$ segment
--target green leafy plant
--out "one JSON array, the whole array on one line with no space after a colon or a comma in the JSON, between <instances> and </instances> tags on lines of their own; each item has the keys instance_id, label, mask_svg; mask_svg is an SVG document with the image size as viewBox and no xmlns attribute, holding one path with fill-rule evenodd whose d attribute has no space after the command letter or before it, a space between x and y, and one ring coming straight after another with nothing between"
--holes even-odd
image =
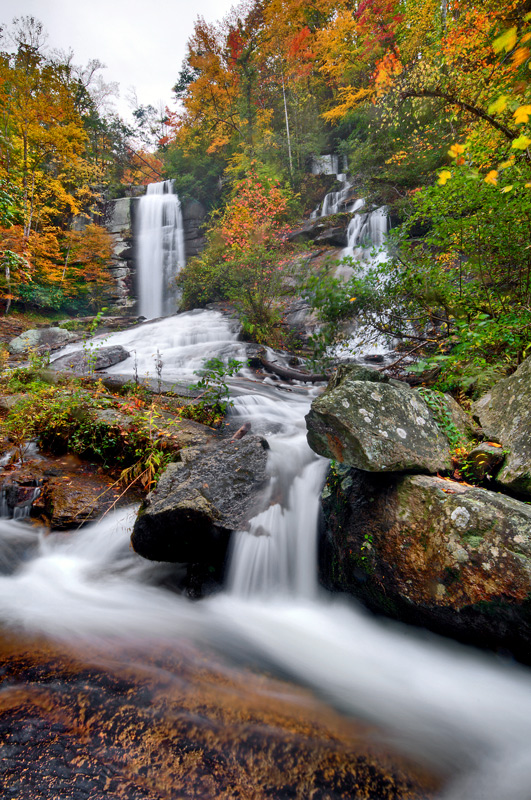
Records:
<instances>
[{"instance_id":1,"label":"green leafy plant","mask_svg":"<svg viewBox=\"0 0 531 800\"><path fill-rule=\"evenodd\" d=\"M102 318L107 309L105 306L95 315L83 337L83 349L85 356L86 366L87 373L94 372L97 360L98 353L105 340L102 340L97 342L91 341L99 326Z\"/></svg>"},{"instance_id":2,"label":"green leafy plant","mask_svg":"<svg viewBox=\"0 0 531 800\"><path fill-rule=\"evenodd\" d=\"M451 414L445 402L443 393L432 389L421 387L417 390L432 411L437 424L448 440L453 450L460 448L467 444L462 434L453 422Z\"/></svg>"},{"instance_id":3,"label":"green leafy plant","mask_svg":"<svg viewBox=\"0 0 531 800\"><path fill-rule=\"evenodd\" d=\"M204 414L206 409L210 409L217 416L223 416L231 404L229 397L230 391L226 379L237 374L245 364L232 358L226 365L220 358L213 358L205 362L201 370L193 373L200 376L199 380L190 386L190 388L201 392L195 404L185 407L184 411L192 415L199 414Z\"/></svg>"}]
</instances>

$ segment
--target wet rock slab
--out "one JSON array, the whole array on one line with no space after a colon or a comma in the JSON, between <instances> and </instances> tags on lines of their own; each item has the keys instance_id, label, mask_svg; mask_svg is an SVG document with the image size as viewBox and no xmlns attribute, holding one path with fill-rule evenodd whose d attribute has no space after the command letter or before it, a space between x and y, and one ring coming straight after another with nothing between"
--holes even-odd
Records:
<instances>
[{"instance_id":1,"label":"wet rock slab","mask_svg":"<svg viewBox=\"0 0 531 800\"><path fill-rule=\"evenodd\" d=\"M205 452L191 448L181 452L182 461L168 465L147 507L142 510L136 521L132 536L132 545L136 552L151 560L178 562L217 562L224 559L231 531L244 529L258 508L259 500L268 482L267 471L267 442L259 436L246 436L237 442L225 441Z\"/></svg>"},{"instance_id":2,"label":"wet rock slab","mask_svg":"<svg viewBox=\"0 0 531 800\"><path fill-rule=\"evenodd\" d=\"M2 797L20 800L114 800L286 800L303 796L323 799L426 800L433 797L438 783L430 776L369 738L371 733L362 723L348 723L318 703L309 693L291 684L228 665L216 655L181 644L172 651L154 643L135 650L110 641L102 648L73 649L32 639L8 638L0 635L0 722Z\"/></svg>"}]
</instances>

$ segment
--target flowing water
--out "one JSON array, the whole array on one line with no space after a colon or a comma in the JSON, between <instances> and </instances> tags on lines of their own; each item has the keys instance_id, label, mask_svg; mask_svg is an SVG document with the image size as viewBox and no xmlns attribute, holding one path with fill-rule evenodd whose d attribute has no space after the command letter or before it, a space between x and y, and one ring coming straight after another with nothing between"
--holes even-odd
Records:
<instances>
[{"instance_id":1,"label":"flowing water","mask_svg":"<svg viewBox=\"0 0 531 800\"><path fill-rule=\"evenodd\" d=\"M444 778L443 800L528 800L531 796L531 680L528 670L397 625L377 620L348 600L328 595L316 585L316 545L319 491L328 464L309 450L305 440L304 415L316 390L259 382L248 370L231 382L235 417L251 420L253 431L266 436L270 444L271 487L263 510L253 520L249 530L235 535L225 591L195 603L160 586L161 578L169 568L144 562L128 548L134 510L117 512L113 517L71 534L45 535L15 521L2 521L0 533L0 615L5 629L41 635L63 643L91 643L110 651L119 641L148 655L154 639L178 654L188 647L209 647L231 659L253 659L310 688L334 707L378 728L379 734L414 759L435 769ZM215 311L200 311L146 324L108 337L107 343L120 343L136 353L114 371L152 373L157 349L163 362L162 379L182 383L193 379L193 372L205 357L242 357L243 351L232 324ZM249 790L229 797L259 797ZM333 798L349 795L327 793L315 796ZM215 797L213 790L191 796ZM285 797L279 789L272 797Z\"/></svg>"},{"instance_id":2,"label":"flowing water","mask_svg":"<svg viewBox=\"0 0 531 800\"><path fill-rule=\"evenodd\" d=\"M174 279L185 263L185 253L183 223L179 198L174 192L172 180L147 185L146 195L141 198L138 209L137 230L137 272L139 307L139 314L149 319L155 318L175 312L177 295Z\"/></svg>"}]
</instances>

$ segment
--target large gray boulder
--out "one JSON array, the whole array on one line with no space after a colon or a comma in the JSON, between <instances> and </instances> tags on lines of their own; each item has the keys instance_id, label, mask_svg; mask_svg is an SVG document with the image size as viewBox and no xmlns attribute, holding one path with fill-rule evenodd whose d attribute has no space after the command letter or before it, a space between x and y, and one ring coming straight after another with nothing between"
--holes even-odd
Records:
<instances>
[{"instance_id":1,"label":"large gray boulder","mask_svg":"<svg viewBox=\"0 0 531 800\"><path fill-rule=\"evenodd\" d=\"M513 375L498 382L489 392L473 405L473 412L487 437L502 444L506 457L502 467L495 480L503 487L519 494L531 497L531 437L530 432L531 410L531 358L527 358L520 366Z\"/></svg>"},{"instance_id":2,"label":"large gray boulder","mask_svg":"<svg viewBox=\"0 0 531 800\"><path fill-rule=\"evenodd\" d=\"M221 442L219 446L205 452L194 449L182 451L182 461L170 464L162 476L149 504L139 513L132 535L132 544L135 551L146 558L158 561L202 563L217 567L224 560L231 531L246 529L249 520L259 509L260 498L268 482L266 470L268 444L259 436L245 436L242 440Z\"/></svg>"},{"instance_id":3,"label":"large gray boulder","mask_svg":"<svg viewBox=\"0 0 531 800\"><path fill-rule=\"evenodd\" d=\"M531 660L531 612L528 599L531 595L531 506L521 501L484 489L429 475L377 475L337 466L329 475L323 501L326 535L322 550L322 579L328 587L352 593L374 610L483 646L508 648L524 660Z\"/></svg>"},{"instance_id":4,"label":"large gray boulder","mask_svg":"<svg viewBox=\"0 0 531 800\"><path fill-rule=\"evenodd\" d=\"M32 329L24 332L9 342L8 347L11 354L16 355L23 355L36 350L42 350L46 349L51 350L61 347L79 338L78 335L61 328L55 327L50 328Z\"/></svg>"},{"instance_id":5,"label":"large gray boulder","mask_svg":"<svg viewBox=\"0 0 531 800\"><path fill-rule=\"evenodd\" d=\"M438 402L442 405L443 413L437 416L424 400L420 393L396 381L387 381L375 370L355 366L350 369L343 368L322 395L313 402L310 413L306 417L308 442L314 451L341 463L372 472L402 472L435 473L452 469L450 453L451 445L447 433L450 421L465 441L470 434L470 425L456 403L448 396L438 395Z\"/></svg>"},{"instance_id":6,"label":"large gray boulder","mask_svg":"<svg viewBox=\"0 0 531 800\"><path fill-rule=\"evenodd\" d=\"M89 373L94 371L106 369L127 359L131 355L126 349L119 345L103 347L87 347L81 350L77 350L69 354L59 357L51 362L50 368L54 370L72 372L80 375Z\"/></svg>"}]
</instances>

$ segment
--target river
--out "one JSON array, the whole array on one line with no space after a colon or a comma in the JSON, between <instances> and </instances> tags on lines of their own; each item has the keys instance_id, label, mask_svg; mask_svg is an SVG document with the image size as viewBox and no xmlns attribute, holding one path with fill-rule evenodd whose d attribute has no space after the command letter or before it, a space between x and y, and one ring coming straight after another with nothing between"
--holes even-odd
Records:
<instances>
[{"instance_id":1,"label":"river","mask_svg":"<svg viewBox=\"0 0 531 800\"><path fill-rule=\"evenodd\" d=\"M531 797L531 683L528 670L423 633L374 618L347 598L330 596L317 585L317 528L320 490L328 463L311 452L306 443L304 418L316 389L255 380L250 370L231 380L234 416L251 421L253 431L269 439L271 488L265 508L234 540L225 590L196 602L167 589L173 566L148 563L132 552L128 542L136 509L126 509L73 533L46 533L9 519L0 522L0 605L6 678L0 696L4 710L22 707L31 734L35 705L49 705L54 725L78 729L70 758L63 753L64 786L58 790L45 769L52 761L31 756L25 785L9 770L24 754L18 739L10 745L5 797L276 797L388 797L378 791L358 795L354 786L316 788L315 777L307 784L292 771L329 753L331 740L343 759L340 773L356 762L351 746L361 724L373 733L365 742L384 743L435 774L442 784L438 797L448 800L526 800ZM123 344L133 355L110 371L155 376L155 359L161 358L163 380L188 384L206 357L243 358L244 352L233 323L214 311L197 311L149 323L107 337L104 344ZM216 769L207 759L213 729L240 747L245 729L245 765L224 795L215 781ZM95 790L94 770L85 775L87 795L68 778L68 763L86 763L119 764ZM138 783L125 782L117 747L106 743L107 715L114 720ZM190 749L177 759L160 731L170 738L186 728ZM197 779L190 795L179 775L186 763ZM266 751L270 770L277 776L267 793L262 784ZM61 698L59 719L55 719L50 685ZM299 756L287 753L298 730ZM77 696L75 726L67 711L72 708L71 694ZM276 732L277 756L268 750L273 728ZM81 715L79 698L86 694L86 712ZM411 789L395 797L422 797ZM357 719L356 734L343 717ZM227 786L227 764L218 772ZM32 767L39 780L31 784ZM19 786L32 786L26 795Z\"/></svg>"}]
</instances>

